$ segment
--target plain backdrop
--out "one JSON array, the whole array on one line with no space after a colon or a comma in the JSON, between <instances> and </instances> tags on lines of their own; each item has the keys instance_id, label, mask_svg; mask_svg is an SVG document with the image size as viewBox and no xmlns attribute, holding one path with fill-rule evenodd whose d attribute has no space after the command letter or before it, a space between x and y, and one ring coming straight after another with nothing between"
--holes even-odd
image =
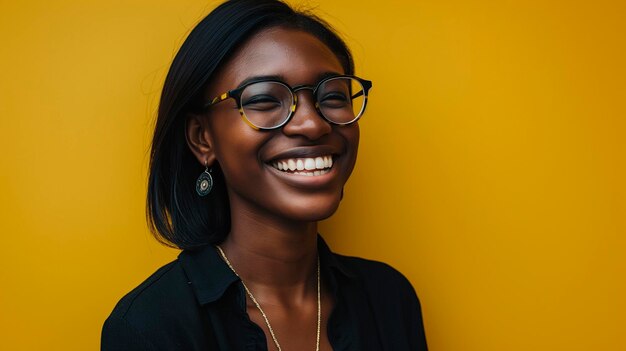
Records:
<instances>
[{"instance_id":1,"label":"plain backdrop","mask_svg":"<svg viewBox=\"0 0 626 351\"><path fill-rule=\"evenodd\" d=\"M318 0L301 2L332 23L351 45L357 62L357 74L373 81L369 110L361 121L362 136L358 163L339 212L319 229L336 252L386 261L407 275L421 297L428 341L432 351L626 350L626 121L626 4L622 1L508 1L390 0L386 1ZM192 26L215 6L215 2L195 0L77 1L0 1L0 234L0 350L96 350L102 323L118 300L160 266L174 259L178 252L158 245L146 230L144 207L147 154L159 92L171 59Z\"/></svg>"}]
</instances>

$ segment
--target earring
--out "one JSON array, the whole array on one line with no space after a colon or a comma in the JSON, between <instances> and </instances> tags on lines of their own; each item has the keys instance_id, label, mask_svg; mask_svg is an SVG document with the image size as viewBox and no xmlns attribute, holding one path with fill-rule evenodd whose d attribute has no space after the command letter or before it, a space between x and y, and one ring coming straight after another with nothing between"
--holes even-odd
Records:
<instances>
[{"instance_id":1,"label":"earring","mask_svg":"<svg viewBox=\"0 0 626 351\"><path fill-rule=\"evenodd\" d=\"M203 197L207 195L211 192L213 185L213 179L209 171L208 166L205 160L205 170L198 178L196 182L196 191L198 195Z\"/></svg>"}]
</instances>

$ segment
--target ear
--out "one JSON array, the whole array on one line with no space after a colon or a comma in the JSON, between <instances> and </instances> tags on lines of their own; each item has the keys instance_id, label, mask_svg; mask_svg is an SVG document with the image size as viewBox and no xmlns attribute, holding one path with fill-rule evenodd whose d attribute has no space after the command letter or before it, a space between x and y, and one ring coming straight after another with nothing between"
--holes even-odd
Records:
<instances>
[{"instance_id":1,"label":"ear","mask_svg":"<svg viewBox=\"0 0 626 351\"><path fill-rule=\"evenodd\" d=\"M186 140L189 147L192 152L203 167L206 163L209 167L215 162L215 155L213 147L213 141L209 129L208 120L206 115L192 114L191 113L187 115L185 133L186 131Z\"/></svg>"}]
</instances>

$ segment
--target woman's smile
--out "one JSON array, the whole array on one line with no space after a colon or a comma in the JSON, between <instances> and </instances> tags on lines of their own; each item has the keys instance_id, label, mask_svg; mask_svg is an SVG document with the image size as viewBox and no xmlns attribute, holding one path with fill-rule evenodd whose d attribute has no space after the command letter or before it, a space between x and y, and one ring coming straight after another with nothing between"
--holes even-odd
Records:
<instances>
[{"instance_id":1,"label":"woman's smile","mask_svg":"<svg viewBox=\"0 0 626 351\"><path fill-rule=\"evenodd\" d=\"M326 155L324 156L320 156L313 158L303 158L293 159L293 158L277 161L272 163L272 166L277 169L289 174L300 174L310 176L316 176L328 173L329 170L332 166L332 155Z\"/></svg>"},{"instance_id":2,"label":"woman's smile","mask_svg":"<svg viewBox=\"0 0 626 351\"><path fill-rule=\"evenodd\" d=\"M273 167L285 173L290 174L313 176L317 176L328 173L328 172L332 166L332 155L326 155L324 156L320 156L313 158L293 158L281 160L272 163Z\"/></svg>"},{"instance_id":3,"label":"woman's smile","mask_svg":"<svg viewBox=\"0 0 626 351\"><path fill-rule=\"evenodd\" d=\"M314 188L323 186L333 180L337 175L335 164L335 160L339 159L342 151L338 148L330 145L315 145L313 146L296 147L291 148L271 157L266 164L272 168L272 171L287 182L297 186Z\"/></svg>"}]
</instances>

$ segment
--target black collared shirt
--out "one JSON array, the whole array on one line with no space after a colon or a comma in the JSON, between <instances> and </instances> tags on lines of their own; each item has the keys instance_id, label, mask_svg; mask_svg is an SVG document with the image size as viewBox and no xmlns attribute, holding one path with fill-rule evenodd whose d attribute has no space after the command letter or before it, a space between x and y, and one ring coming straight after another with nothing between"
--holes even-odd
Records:
<instances>
[{"instance_id":1,"label":"black collared shirt","mask_svg":"<svg viewBox=\"0 0 626 351\"><path fill-rule=\"evenodd\" d=\"M101 349L105 351L116 350L205 350L267 350L266 338L261 328L250 320L246 311L246 296L239 279L222 260L212 245L196 251L183 251L176 260L162 267L145 281L120 300L103 326ZM321 273L334 295L335 306L328 323L327 331L329 340L334 350L390 350L394 351L413 350L427 350L419 301L411 285L405 277L386 264L359 258L343 256L332 253L322 238L318 236L318 249L320 257Z\"/></svg>"}]
</instances>

